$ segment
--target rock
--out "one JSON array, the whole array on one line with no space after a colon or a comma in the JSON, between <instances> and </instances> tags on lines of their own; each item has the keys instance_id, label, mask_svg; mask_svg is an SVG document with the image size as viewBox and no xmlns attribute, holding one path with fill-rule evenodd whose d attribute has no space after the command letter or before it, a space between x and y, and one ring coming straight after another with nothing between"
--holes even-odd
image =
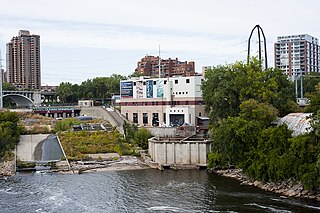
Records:
<instances>
[{"instance_id":1,"label":"rock","mask_svg":"<svg viewBox=\"0 0 320 213\"><path fill-rule=\"evenodd\" d=\"M253 185L257 187L261 187L262 185L263 184L259 181L254 181Z\"/></svg>"},{"instance_id":2,"label":"rock","mask_svg":"<svg viewBox=\"0 0 320 213\"><path fill-rule=\"evenodd\" d=\"M297 194L294 190L290 189L284 192L286 196L291 197L298 195Z\"/></svg>"},{"instance_id":3,"label":"rock","mask_svg":"<svg viewBox=\"0 0 320 213\"><path fill-rule=\"evenodd\" d=\"M304 190L300 193L304 196L306 195L310 192L308 190Z\"/></svg>"}]
</instances>

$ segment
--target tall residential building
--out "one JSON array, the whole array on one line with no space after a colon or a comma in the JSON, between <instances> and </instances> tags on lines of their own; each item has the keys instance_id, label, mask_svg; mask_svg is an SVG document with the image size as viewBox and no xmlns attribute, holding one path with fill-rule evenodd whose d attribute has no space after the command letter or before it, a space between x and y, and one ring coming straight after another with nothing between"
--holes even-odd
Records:
<instances>
[{"instance_id":1,"label":"tall residential building","mask_svg":"<svg viewBox=\"0 0 320 213\"><path fill-rule=\"evenodd\" d=\"M279 68L286 73L289 77L293 77L297 75L303 75L307 74L311 72L320 72L320 49L318 39L307 34L300 35L296 35L284 36L277 37L277 41L274 46L275 54L275 67Z\"/></svg>"},{"instance_id":2,"label":"tall residential building","mask_svg":"<svg viewBox=\"0 0 320 213\"><path fill-rule=\"evenodd\" d=\"M160 64L161 64L161 68L160 73L161 73L161 77L169 77L177 75L182 76L191 76L195 75L195 63L193 62L189 62L185 61L185 62L178 61L178 58L174 59L168 58L170 59L161 59ZM146 56L140 60L137 64L137 69L136 67L135 72L142 74L145 76L151 76L158 77L159 75L159 57L157 56Z\"/></svg>"},{"instance_id":3,"label":"tall residential building","mask_svg":"<svg viewBox=\"0 0 320 213\"><path fill-rule=\"evenodd\" d=\"M25 89L33 89L37 90L40 89L41 83L40 53L40 35L30 35L29 31L24 30L20 30L18 36L12 38L10 42L6 46L7 50L6 57L6 61L7 81L14 85L18 88Z\"/></svg>"}]
</instances>

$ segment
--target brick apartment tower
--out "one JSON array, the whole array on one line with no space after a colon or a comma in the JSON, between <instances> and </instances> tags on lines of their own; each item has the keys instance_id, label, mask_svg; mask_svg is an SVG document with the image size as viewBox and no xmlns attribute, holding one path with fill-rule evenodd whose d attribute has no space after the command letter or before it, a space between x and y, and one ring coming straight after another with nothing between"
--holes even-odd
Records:
<instances>
[{"instance_id":1,"label":"brick apartment tower","mask_svg":"<svg viewBox=\"0 0 320 213\"><path fill-rule=\"evenodd\" d=\"M290 77L294 77L297 75L303 75L307 74L311 72L320 72L320 49L318 39L307 34L303 34L301 35L297 35L283 36L277 37L277 41L274 46L275 54L275 67L279 68Z\"/></svg>"},{"instance_id":2,"label":"brick apartment tower","mask_svg":"<svg viewBox=\"0 0 320 213\"><path fill-rule=\"evenodd\" d=\"M182 62L178 61L178 58L174 59L168 58L170 59L161 59L161 77L169 77L177 75L182 76L194 76L195 74L195 63L193 62L186 62L188 61ZM135 72L142 74L145 76L148 76L159 77L159 57L157 56L146 56L140 60L137 64L137 69L136 67Z\"/></svg>"},{"instance_id":3,"label":"brick apartment tower","mask_svg":"<svg viewBox=\"0 0 320 213\"><path fill-rule=\"evenodd\" d=\"M6 65L7 81L15 86L20 89L24 89L39 90L41 85L41 79L40 56L40 35L30 35L30 32L26 30L20 30L18 36L12 38L10 42L6 46L7 50L6 55Z\"/></svg>"}]
</instances>

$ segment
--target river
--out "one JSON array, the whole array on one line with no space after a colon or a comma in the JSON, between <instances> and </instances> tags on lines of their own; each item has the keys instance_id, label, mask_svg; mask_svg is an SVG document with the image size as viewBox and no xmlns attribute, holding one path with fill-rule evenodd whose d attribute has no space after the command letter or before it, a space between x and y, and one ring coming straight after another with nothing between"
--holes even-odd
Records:
<instances>
[{"instance_id":1,"label":"river","mask_svg":"<svg viewBox=\"0 0 320 213\"><path fill-rule=\"evenodd\" d=\"M251 186L242 186L235 180L209 173L204 170L185 170L177 171L169 170L161 171L150 169L145 170L115 171L88 173L80 175L43 174L37 173L30 175L19 175L6 179L0 179L0 212L16 213L23 212L108 212L114 213L119 212L320 212L320 205L312 201L280 197L276 194L266 192Z\"/></svg>"}]
</instances>

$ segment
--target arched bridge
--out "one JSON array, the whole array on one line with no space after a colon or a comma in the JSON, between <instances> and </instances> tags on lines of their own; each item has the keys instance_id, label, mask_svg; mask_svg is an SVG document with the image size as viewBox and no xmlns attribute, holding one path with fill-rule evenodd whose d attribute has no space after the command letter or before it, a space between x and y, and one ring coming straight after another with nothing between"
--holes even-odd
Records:
<instances>
[{"instance_id":1,"label":"arched bridge","mask_svg":"<svg viewBox=\"0 0 320 213\"><path fill-rule=\"evenodd\" d=\"M7 98L6 97L10 99L16 103L17 107L28 107L37 106L41 105L41 95L42 95L40 91L3 91L3 98Z\"/></svg>"}]
</instances>

